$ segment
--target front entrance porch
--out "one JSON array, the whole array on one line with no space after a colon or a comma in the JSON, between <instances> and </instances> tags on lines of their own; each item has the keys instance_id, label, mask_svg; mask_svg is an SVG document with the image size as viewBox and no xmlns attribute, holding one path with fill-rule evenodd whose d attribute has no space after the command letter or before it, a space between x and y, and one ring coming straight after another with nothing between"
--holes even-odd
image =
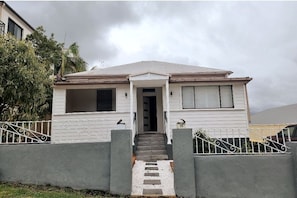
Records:
<instances>
[{"instance_id":1,"label":"front entrance porch","mask_svg":"<svg viewBox=\"0 0 297 198\"><path fill-rule=\"evenodd\" d=\"M162 88L163 87L155 87L153 88L137 88L137 115L138 133L153 132L164 133L163 112Z\"/></svg>"},{"instance_id":2,"label":"front entrance porch","mask_svg":"<svg viewBox=\"0 0 297 198\"><path fill-rule=\"evenodd\" d=\"M134 131L132 135L135 151L136 159L139 160L151 161L152 160L164 160L168 159L166 140L170 141L169 124L165 121L169 121L164 118L164 109L169 111L169 93L168 76L149 73L130 77L130 93L133 97L130 99L131 109L130 113L136 112L136 120L132 120L134 125ZM133 103L133 99L135 96L136 104ZM133 96L133 92L135 95Z\"/></svg>"},{"instance_id":3,"label":"front entrance porch","mask_svg":"<svg viewBox=\"0 0 297 198\"><path fill-rule=\"evenodd\" d=\"M155 133L164 134L167 140L167 144L171 144L170 122L169 97L169 76L160 74L150 73L143 74L135 75L129 77L130 85L130 119L132 131L132 141L134 146L135 141L135 137L140 134L147 133Z\"/></svg>"}]
</instances>

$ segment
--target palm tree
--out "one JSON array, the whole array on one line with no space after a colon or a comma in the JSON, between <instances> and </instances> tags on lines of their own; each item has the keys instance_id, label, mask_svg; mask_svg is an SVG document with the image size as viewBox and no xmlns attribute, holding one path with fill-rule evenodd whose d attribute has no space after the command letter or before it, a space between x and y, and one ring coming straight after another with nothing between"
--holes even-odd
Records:
<instances>
[{"instance_id":1,"label":"palm tree","mask_svg":"<svg viewBox=\"0 0 297 198\"><path fill-rule=\"evenodd\" d=\"M62 50L62 63L60 68L58 72L59 75L62 76L66 74L84 71L86 71L86 68L87 64L79 55L79 47L74 41L74 43L70 45L68 49L66 49Z\"/></svg>"}]
</instances>

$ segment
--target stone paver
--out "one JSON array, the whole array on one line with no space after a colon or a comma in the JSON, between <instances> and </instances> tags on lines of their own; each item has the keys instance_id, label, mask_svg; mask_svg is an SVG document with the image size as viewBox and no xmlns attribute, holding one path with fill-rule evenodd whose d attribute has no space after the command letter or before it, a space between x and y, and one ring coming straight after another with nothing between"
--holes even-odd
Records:
<instances>
[{"instance_id":1,"label":"stone paver","mask_svg":"<svg viewBox=\"0 0 297 198\"><path fill-rule=\"evenodd\" d=\"M159 177L159 173L155 172L151 172L153 173L145 173L144 176L158 177Z\"/></svg>"},{"instance_id":2,"label":"stone paver","mask_svg":"<svg viewBox=\"0 0 297 198\"><path fill-rule=\"evenodd\" d=\"M145 167L145 170L159 170L158 167Z\"/></svg>"},{"instance_id":3,"label":"stone paver","mask_svg":"<svg viewBox=\"0 0 297 198\"><path fill-rule=\"evenodd\" d=\"M157 162L146 162L145 165L153 165L157 166L158 165Z\"/></svg>"},{"instance_id":4,"label":"stone paver","mask_svg":"<svg viewBox=\"0 0 297 198\"><path fill-rule=\"evenodd\" d=\"M162 189L143 189L143 195L163 195Z\"/></svg>"},{"instance_id":5,"label":"stone paver","mask_svg":"<svg viewBox=\"0 0 297 198\"><path fill-rule=\"evenodd\" d=\"M161 181L159 180L145 179L143 182L143 184L156 185L160 185L161 183Z\"/></svg>"},{"instance_id":6,"label":"stone paver","mask_svg":"<svg viewBox=\"0 0 297 198\"><path fill-rule=\"evenodd\" d=\"M132 183L132 189L131 196L142 196L147 195L156 197L163 196L168 196L175 197L174 182L173 172L172 171L170 165L171 160L159 160L155 162L147 162L139 160L136 160L133 168Z\"/></svg>"}]
</instances>

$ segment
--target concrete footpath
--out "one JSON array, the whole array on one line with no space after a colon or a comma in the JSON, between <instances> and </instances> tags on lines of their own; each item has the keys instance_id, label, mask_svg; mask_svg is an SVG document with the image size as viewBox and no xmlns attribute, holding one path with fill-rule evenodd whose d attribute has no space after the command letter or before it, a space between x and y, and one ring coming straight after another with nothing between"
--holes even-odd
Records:
<instances>
[{"instance_id":1,"label":"concrete footpath","mask_svg":"<svg viewBox=\"0 0 297 198\"><path fill-rule=\"evenodd\" d=\"M132 190L131 195L134 196L170 196L175 197L174 184L174 179L173 172L170 166L170 162L173 160L161 160L153 162L148 162L136 160L134 166L132 170Z\"/></svg>"}]
</instances>

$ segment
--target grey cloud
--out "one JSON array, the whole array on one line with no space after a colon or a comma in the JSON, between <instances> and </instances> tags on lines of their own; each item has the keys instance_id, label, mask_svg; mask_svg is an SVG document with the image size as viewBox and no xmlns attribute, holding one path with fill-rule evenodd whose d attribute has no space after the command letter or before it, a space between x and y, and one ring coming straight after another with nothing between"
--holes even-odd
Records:
<instances>
[{"instance_id":1,"label":"grey cloud","mask_svg":"<svg viewBox=\"0 0 297 198\"><path fill-rule=\"evenodd\" d=\"M76 41L80 47L81 56L88 62L91 64L95 60L111 58L113 56L117 53L116 48L108 43L106 36L108 33L110 28L119 25L127 23L137 23L139 19L138 15L136 15L129 2L66 2L55 1L51 2L8 2L19 8L18 11L28 19L36 27L42 25L44 26L48 34L53 33L55 34L55 38L60 42L65 42L66 46ZM29 4L30 9L27 9Z\"/></svg>"},{"instance_id":2,"label":"grey cloud","mask_svg":"<svg viewBox=\"0 0 297 198\"><path fill-rule=\"evenodd\" d=\"M49 33L53 32L62 43L66 32L66 42L70 43L76 41L81 48L81 55L90 63L100 60L105 60L113 65L142 60L159 60L219 68L234 71L233 76L249 76L255 79L247 85L250 98L250 104L253 112L280 105L296 103L297 97L295 90L297 90L296 76L297 72L297 38L297 2L212 2L201 1L197 2L33 2L11 2L11 5L34 26L43 25ZM123 27L128 23L133 28L139 28L139 25L147 20L152 21L151 30L158 30L159 26L164 26L153 42L132 57L121 57L122 53L116 45L109 43L108 38L110 31L113 27ZM146 34L150 34L149 30Z\"/></svg>"}]
</instances>

